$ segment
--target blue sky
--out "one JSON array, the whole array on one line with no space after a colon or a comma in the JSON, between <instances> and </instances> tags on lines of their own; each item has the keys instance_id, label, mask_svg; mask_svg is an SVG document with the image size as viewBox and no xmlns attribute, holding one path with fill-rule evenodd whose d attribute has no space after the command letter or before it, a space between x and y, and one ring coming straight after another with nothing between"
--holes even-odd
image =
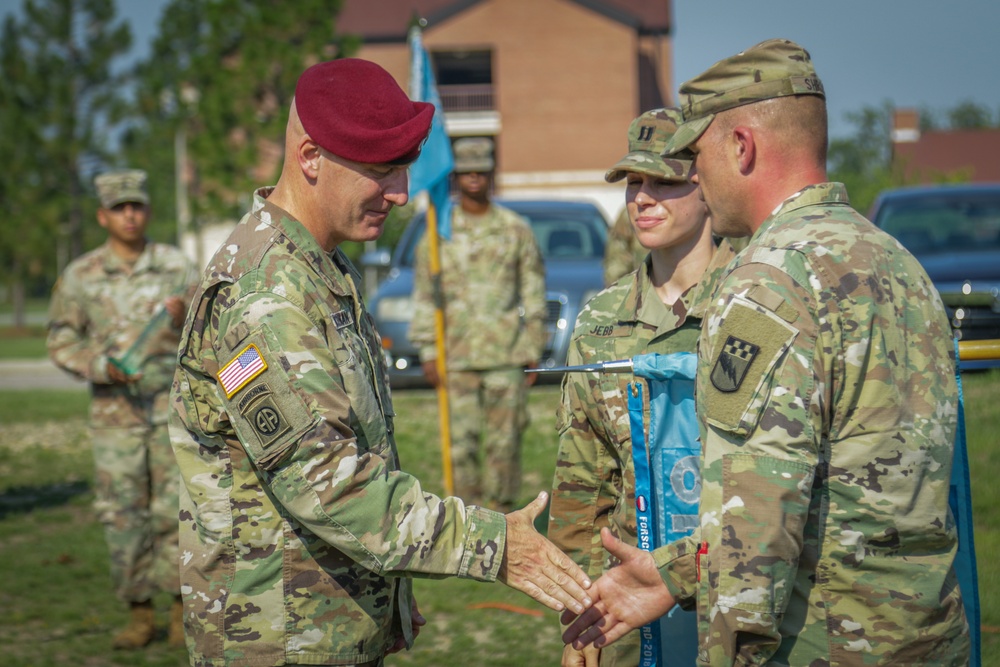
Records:
<instances>
[{"instance_id":1,"label":"blue sky","mask_svg":"<svg viewBox=\"0 0 1000 667\"><path fill-rule=\"evenodd\" d=\"M844 113L888 101L899 107L909 106L942 111L966 100L989 106L995 117L1000 111L1000 39L996 35L1000 22L1000 3L996 0L953 0L947 3L928 0L840 0L822 3L811 0L674 0L674 76L675 86L705 69L716 61L773 36L792 39L809 50L828 94L831 136L845 136L852 128L844 119ZM132 23L137 51L144 55L148 39L154 32L165 0L116 0L120 13ZM0 0L0 16L21 5L21 0Z\"/></svg>"},{"instance_id":2,"label":"blue sky","mask_svg":"<svg viewBox=\"0 0 1000 667\"><path fill-rule=\"evenodd\" d=\"M953 0L946 2L923 0L839 0L821 3L810 0L674 0L675 36L674 44L675 86L696 75L717 61L764 40L776 37L792 39L808 49L825 87L833 137L849 133L852 127L843 120L843 113L888 100L896 106L946 110L965 100L989 106L995 118L1000 109L1000 3L995 0Z\"/></svg>"}]
</instances>

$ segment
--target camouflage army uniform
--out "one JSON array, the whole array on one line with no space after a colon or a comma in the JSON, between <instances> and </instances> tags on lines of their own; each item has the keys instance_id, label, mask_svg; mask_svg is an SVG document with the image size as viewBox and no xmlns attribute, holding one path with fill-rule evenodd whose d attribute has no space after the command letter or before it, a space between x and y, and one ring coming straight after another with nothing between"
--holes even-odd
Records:
<instances>
[{"instance_id":1,"label":"camouflage army uniform","mask_svg":"<svg viewBox=\"0 0 1000 667\"><path fill-rule=\"evenodd\" d=\"M642 263L649 251L640 244L634 231L626 207L621 212L610 229L602 263L605 286L609 286L623 276L636 270Z\"/></svg>"},{"instance_id":2,"label":"camouflage army uniform","mask_svg":"<svg viewBox=\"0 0 1000 667\"><path fill-rule=\"evenodd\" d=\"M187 637L193 665L355 664L376 661L402 636L411 645L411 580L400 575L455 576L494 581L503 556L506 526L503 515L425 493L416 479L400 471L393 433L393 413L380 341L356 287L359 276L339 249L327 254L301 224L266 200L270 188L256 191L253 206L210 262L186 321L172 397L171 436L184 482L181 494L181 577Z\"/></svg>"},{"instance_id":3,"label":"camouflage army uniform","mask_svg":"<svg viewBox=\"0 0 1000 667\"><path fill-rule=\"evenodd\" d=\"M546 310L543 262L533 233L527 221L508 209L492 204L483 216L472 216L455 206L452 219L452 237L440 244L450 410L452 418L453 458L456 494L474 501L482 493L485 502L504 509L512 509L517 502L520 483L520 436L527 423L524 366L540 361L545 341L544 319ZM410 327L410 339L419 347L421 362L437 358L434 342L434 310L426 236L417 249L414 283L415 312ZM485 461L479 459L479 441L482 436ZM481 466L490 474L481 474Z\"/></svg>"},{"instance_id":4,"label":"camouflage army uniform","mask_svg":"<svg viewBox=\"0 0 1000 667\"><path fill-rule=\"evenodd\" d=\"M562 382L562 402L556 414L560 440L552 491L548 537L594 580L613 564L601 544L600 529L606 526L621 539L634 546L637 542L635 507L635 480L632 461L627 391L629 383L641 380L625 373L567 373ZM650 279L651 264L648 257L640 268L593 297L578 317L566 363L575 365L630 358L642 353L694 352L703 314L715 281L734 253L727 241L716 253L703 281L686 291L671 308L661 301ZM635 631L601 650L601 665L639 665L639 632Z\"/></svg>"},{"instance_id":5,"label":"camouflage army uniform","mask_svg":"<svg viewBox=\"0 0 1000 667\"><path fill-rule=\"evenodd\" d=\"M133 266L123 261L106 244L72 261L56 285L50 305L50 329L47 342L50 357L57 366L91 383L90 424L96 471L95 508L104 527L112 564L112 575L117 595L126 602L144 602L158 590L177 591L177 470L167 434L168 394L176 359L179 332L168 324L149 340L149 356L142 368L142 379L134 385L112 384L107 374L108 359L120 357L133 344L166 297L183 292L194 280L194 270L186 256L173 246L149 242Z\"/></svg>"},{"instance_id":6,"label":"camouflage army uniform","mask_svg":"<svg viewBox=\"0 0 1000 667\"><path fill-rule=\"evenodd\" d=\"M667 585L683 604L698 603L701 664L848 665L967 664L970 648L962 601L952 566L957 535L947 506L957 399L949 325L939 297L919 263L896 242L850 208L843 185L828 183L806 188L786 200L761 226L725 275L708 310L700 340L696 391L703 445L700 533L654 553Z\"/></svg>"}]
</instances>

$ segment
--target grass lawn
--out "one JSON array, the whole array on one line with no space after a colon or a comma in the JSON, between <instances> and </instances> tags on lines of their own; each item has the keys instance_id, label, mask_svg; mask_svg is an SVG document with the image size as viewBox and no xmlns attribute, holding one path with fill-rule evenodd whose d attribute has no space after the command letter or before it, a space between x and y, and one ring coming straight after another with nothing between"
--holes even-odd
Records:
<instances>
[{"instance_id":1,"label":"grass lawn","mask_svg":"<svg viewBox=\"0 0 1000 667\"><path fill-rule=\"evenodd\" d=\"M110 636L126 619L125 611L111 593L102 534L91 512L92 465L85 430L86 393L82 392L0 392L0 559L10 576L0 577L0 643L4 667L187 665L185 652L168 649L163 640L136 652L111 652ZM446 579L415 582L417 599L428 622L412 651L387 658L387 665L431 666L476 664L488 667L558 665L561 652L556 614L505 586ZM1000 488L989 481L1000 477L1000 372L967 374L965 386L983 625L983 665L1000 667L1000 564L982 555L1000 551ZM429 491L442 492L434 393L427 390L395 393L399 448L404 467L419 475ZM523 502L551 482L556 446L553 415L558 398L557 386L533 388L530 405L532 424L525 440Z\"/></svg>"},{"instance_id":2,"label":"grass lawn","mask_svg":"<svg viewBox=\"0 0 1000 667\"><path fill-rule=\"evenodd\" d=\"M41 359L47 356L45 328L40 326L31 326L18 329L10 327L0 327L0 360L23 359Z\"/></svg>"}]
</instances>

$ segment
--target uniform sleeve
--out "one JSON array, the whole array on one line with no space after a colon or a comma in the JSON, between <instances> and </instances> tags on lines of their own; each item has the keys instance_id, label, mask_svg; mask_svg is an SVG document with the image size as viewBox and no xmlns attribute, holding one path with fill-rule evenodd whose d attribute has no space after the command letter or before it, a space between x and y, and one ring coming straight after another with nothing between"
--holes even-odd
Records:
<instances>
[{"instance_id":1,"label":"uniform sleeve","mask_svg":"<svg viewBox=\"0 0 1000 667\"><path fill-rule=\"evenodd\" d=\"M417 347L420 360L424 362L437 358L434 327L435 309L432 279L430 274L429 257L429 244L425 234L417 245L414 258L414 271L412 296L414 309L409 328L409 338L412 344Z\"/></svg>"},{"instance_id":2,"label":"uniform sleeve","mask_svg":"<svg viewBox=\"0 0 1000 667\"><path fill-rule=\"evenodd\" d=\"M175 291L185 304L185 309L189 309L193 298L198 286L198 272L193 263L184 256L183 259L183 268L179 275L178 287Z\"/></svg>"},{"instance_id":3,"label":"uniform sleeve","mask_svg":"<svg viewBox=\"0 0 1000 667\"><path fill-rule=\"evenodd\" d=\"M562 400L557 412L557 426L559 430L559 445L551 494L548 537L558 547L569 556L594 580L602 574L605 554L600 538L600 527L609 526L609 518L615 507L615 489L610 478L611 466L607 452L590 423L585 410L588 394L585 374L570 373L565 375L562 384ZM581 364L581 357L574 342L568 354L568 364Z\"/></svg>"},{"instance_id":4,"label":"uniform sleeve","mask_svg":"<svg viewBox=\"0 0 1000 667\"><path fill-rule=\"evenodd\" d=\"M527 363L534 363L541 359L547 336L545 329L546 308L545 289L545 273L543 260L535 237L526 223L522 237L521 254L518 276L520 281L519 292L524 312L524 330L519 340L520 354L515 355L515 359L520 359Z\"/></svg>"},{"instance_id":5,"label":"uniform sleeve","mask_svg":"<svg viewBox=\"0 0 1000 667\"><path fill-rule=\"evenodd\" d=\"M92 324L79 296L75 293L72 279L68 280L60 279L54 288L50 303L47 345L49 356L55 365L77 377L98 384L110 384L111 381L107 373L108 358L104 351L91 336Z\"/></svg>"},{"instance_id":6,"label":"uniform sleeve","mask_svg":"<svg viewBox=\"0 0 1000 667\"><path fill-rule=\"evenodd\" d=\"M725 295L725 305L706 323L701 342L697 387L704 446L701 575L704 595L706 571L711 573L709 580L711 656L716 663L765 664L781 643L779 627L794 588L810 504L811 487L818 462L818 434L821 430L826 372L817 349L818 325L814 318L820 306L805 285L797 283L790 275L808 276L807 270L784 270L766 264L746 264L729 274L719 293Z\"/></svg>"},{"instance_id":7,"label":"uniform sleeve","mask_svg":"<svg viewBox=\"0 0 1000 667\"><path fill-rule=\"evenodd\" d=\"M456 576L495 581L504 551L506 523L503 514L466 506L457 498L442 499L423 490L418 479L397 469L394 449L386 438L357 438L355 427L374 435L385 423L370 375L370 365L357 357L371 353L360 337L335 328L321 329L296 305L273 295L253 294L221 313L219 341L243 322L257 322L237 348L253 345L266 367L223 402L240 441L254 465L261 471L274 497L305 528L359 564L380 575ZM215 349L220 359L230 359L232 353ZM253 350L247 358L255 364Z\"/></svg>"}]
</instances>

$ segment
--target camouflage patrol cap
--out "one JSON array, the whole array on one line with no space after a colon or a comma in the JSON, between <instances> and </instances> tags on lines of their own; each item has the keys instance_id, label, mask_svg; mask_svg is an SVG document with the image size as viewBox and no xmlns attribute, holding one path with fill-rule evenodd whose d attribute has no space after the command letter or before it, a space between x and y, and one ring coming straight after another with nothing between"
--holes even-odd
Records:
<instances>
[{"instance_id":1,"label":"camouflage patrol cap","mask_svg":"<svg viewBox=\"0 0 1000 667\"><path fill-rule=\"evenodd\" d=\"M493 170L495 165L492 155L494 145L493 141L485 137L471 137L457 140L453 145L454 161L454 173L489 172Z\"/></svg>"},{"instance_id":2,"label":"camouflage patrol cap","mask_svg":"<svg viewBox=\"0 0 1000 667\"><path fill-rule=\"evenodd\" d=\"M688 179L692 163L690 156L682 156L671 158L663 158L661 154L668 141L674 134L683 120L680 110L676 108L662 108L645 112L631 122L628 131L628 153L606 172L605 177L606 182L616 182L624 178L627 172L638 172L684 183Z\"/></svg>"},{"instance_id":3,"label":"camouflage patrol cap","mask_svg":"<svg viewBox=\"0 0 1000 667\"><path fill-rule=\"evenodd\" d=\"M110 209L119 204L127 202L140 203L146 205L150 204L146 188L147 173L142 170L128 169L102 173L95 178L94 183L102 208Z\"/></svg>"},{"instance_id":4,"label":"camouflage patrol cap","mask_svg":"<svg viewBox=\"0 0 1000 667\"><path fill-rule=\"evenodd\" d=\"M679 90L680 105L685 121L667 144L663 155L675 154L691 145L705 132L718 112L769 99L793 95L812 95L825 96L823 86L815 71L809 53L795 42L783 39L771 39L753 46L735 55L717 62L704 72L682 84Z\"/></svg>"}]
</instances>

